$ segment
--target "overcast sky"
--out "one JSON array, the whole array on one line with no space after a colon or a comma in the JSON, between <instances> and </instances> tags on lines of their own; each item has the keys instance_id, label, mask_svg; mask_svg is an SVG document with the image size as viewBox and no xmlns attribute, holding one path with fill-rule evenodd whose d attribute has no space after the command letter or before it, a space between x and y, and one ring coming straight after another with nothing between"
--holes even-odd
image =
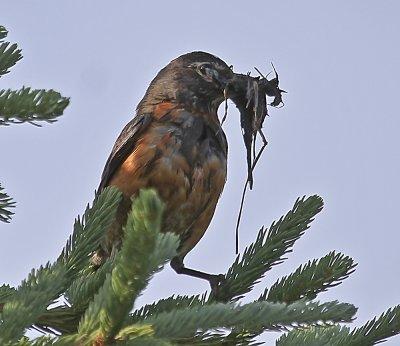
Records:
<instances>
[{"instance_id":1,"label":"overcast sky","mask_svg":"<svg viewBox=\"0 0 400 346\"><path fill-rule=\"evenodd\" d=\"M189 51L202 50L218 55L237 71L245 73L256 66L266 72L270 70L269 62L273 61L280 74L282 88L289 92L285 97L286 106L278 110L272 109L265 125L269 145L255 173L255 188L248 196L241 229L241 250L254 239L261 225L268 225L287 211L299 195L320 194L327 204L310 229L295 245L294 252L285 263L271 270L251 297L255 297L269 284L311 258L318 258L335 249L353 257L359 264L355 273L340 286L320 296L322 300L338 300L354 303L359 309L356 326L400 302L398 201L400 193L400 172L399 61L400 3L396 1L209 1L118 1L113 3L102 1L3 1L0 22L10 30L9 40L18 42L25 58L5 77L0 80L0 88L18 88L24 85L40 88L53 88L71 97L71 104L58 123L37 128L26 124L0 128L1 165L0 180L18 204L12 224L0 224L0 277L2 282L17 285L32 268L56 258L72 229L74 217L82 213L87 202L91 202L105 162L116 138L124 125L133 117L135 108L155 74L172 59ZM239 114L231 104L225 128L230 147L227 184L213 220L204 238L187 257L186 265L211 272L225 272L234 259L234 229L242 185L246 175L245 153L240 133ZM207 283L192 278L179 276L168 268L158 275L141 299L141 304L174 294L196 294L208 289ZM387 345L399 344L400 337L395 337ZM270 345L273 338L265 336Z\"/></svg>"}]
</instances>

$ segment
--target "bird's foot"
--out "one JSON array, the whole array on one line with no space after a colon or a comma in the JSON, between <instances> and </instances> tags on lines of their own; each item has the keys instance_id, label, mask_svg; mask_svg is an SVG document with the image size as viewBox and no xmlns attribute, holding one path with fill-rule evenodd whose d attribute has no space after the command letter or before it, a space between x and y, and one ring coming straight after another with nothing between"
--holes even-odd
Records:
<instances>
[{"instance_id":1,"label":"bird's foot","mask_svg":"<svg viewBox=\"0 0 400 346\"><path fill-rule=\"evenodd\" d=\"M211 288L211 292L214 296L218 296L219 291L221 287L225 282L225 277L223 274L220 274L216 275L210 275L210 277L208 280L210 284Z\"/></svg>"},{"instance_id":2,"label":"bird's foot","mask_svg":"<svg viewBox=\"0 0 400 346\"><path fill-rule=\"evenodd\" d=\"M171 267L179 274L189 275L190 276L203 279L208 281L211 287L211 292L217 295L222 285L225 281L225 276L222 274L211 274L191 269L184 266L182 259L178 257L174 257L170 263Z\"/></svg>"}]
</instances>

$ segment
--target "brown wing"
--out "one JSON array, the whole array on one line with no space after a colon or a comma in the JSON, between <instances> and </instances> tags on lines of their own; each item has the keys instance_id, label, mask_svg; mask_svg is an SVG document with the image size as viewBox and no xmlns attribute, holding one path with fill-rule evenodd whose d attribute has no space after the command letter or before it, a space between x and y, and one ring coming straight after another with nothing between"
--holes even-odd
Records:
<instances>
[{"instance_id":1,"label":"brown wing","mask_svg":"<svg viewBox=\"0 0 400 346\"><path fill-rule=\"evenodd\" d=\"M126 158L132 151L135 146L138 137L147 127L150 123L152 118L151 114L146 114L142 115L138 115L133 119L126 125L117 139L115 144L107 161L101 177L101 181L98 190L99 193L107 186L118 167L123 163Z\"/></svg>"}]
</instances>

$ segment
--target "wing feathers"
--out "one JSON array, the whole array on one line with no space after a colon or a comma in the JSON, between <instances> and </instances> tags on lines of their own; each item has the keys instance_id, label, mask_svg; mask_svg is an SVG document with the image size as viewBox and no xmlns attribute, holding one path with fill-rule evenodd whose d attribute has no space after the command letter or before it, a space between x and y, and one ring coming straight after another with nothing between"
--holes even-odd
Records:
<instances>
[{"instance_id":1,"label":"wing feathers","mask_svg":"<svg viewBox=\"0 0 400 346\"><path fill-rule=\"evenodd\" d=\"M138 115L133 119L126 125L117 139L115 144L107 161L101 177L101 181L98 190L99 193L106 187L116 170L123 162L126 158L132 151L135 146L139 134L141 134L145 130L150 123L152 118L150 114L145 114L143 115Z\"/></svg>"}]
</instances>

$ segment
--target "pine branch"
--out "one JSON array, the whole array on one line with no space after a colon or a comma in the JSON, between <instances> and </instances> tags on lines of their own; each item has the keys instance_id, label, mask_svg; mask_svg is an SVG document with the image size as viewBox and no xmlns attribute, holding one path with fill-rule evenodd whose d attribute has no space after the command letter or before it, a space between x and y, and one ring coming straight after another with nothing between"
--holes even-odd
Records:
<instances>
[{"instance_id":1,"label":"pine branch","mask_svg":"<svg viewBox=\"0 0 400 346\"><path fill-rule=\"evenodd\" d=\"M327 327L314 327L303 329L293 330L277 339L277 346L295 345L302 346L319 346L323 345L336 346L368 346L377 344L383 342L389 337L393 336L400 333L400 304L382 314L379 318L375 318L364 325L351 331L346 327L337 326Z\"/></svg>"},{"instance_id":2,"label":"pine branch","mask_svg":"<svg viewBox=\"0 0 400 346\"><path fill-rule=\"evenodd\" d=\"M309 227L315 216L322 210L323 204L323 200L318 196L312 196L305 199L305 197L296 201L292 210L271 225L269 230L262 228L259 233L255 242L246 248L242 256L238 256L233 264L229 269L225 277L225 282L221 286L217 294L212 294L209 300L226 301L237 300L243 297L244 294L249 292L260 280L273 266L283 262L285 254L292 251L291 248L294 244L296 240L300 238Z\"/></svg>"},{"instance_id":3,"label":"pine branch","mask_svg":"<svg viewBox=\"0 0 400 346\"><path fill-rule=\"evenodd\" d=\"M2 188L0 183L0 221L7 223L11 220L12 215L14 214L13 212L8 209L13 208L14 208L16 204L12 199L12 198L7 195L8 194L4 192L4 188Z\"/></svg>"},{"instance_id":4,"label":"pine branch","mask_svg":"<svg viewBox=\"0 0 400 346\"><path fill-rule=\"evenodd\" d=\"M62 336L58 338L53 341L52 345L57 346L86 345L100 346L105 345L132 346L174 346L176 345L165 340L159 339L149 335L150 331L147 326L139 326L130 328L126 333L121 333L121 335L125 337L135 335L134 339L122 339L120 338L109 343L104 343L103 340L98 339L93 341L88 340L83 336L78 334Z\"/></svg>"},{"instance_id":5,"label":"pine branch","mask_svg":"<svg viewBox=\"0 0 400 346\"><path fill-rule=\"evenodd\" d=\"M5 284L4 283L1 287L0 285L0 313L2 312L5 302L10 299L15 292L16 291L15 288ZM0 317L1 319L1 314Z\"/></svg>"},{"instance_id":6,"label":"pine branch","mask_svg":"<svg viewBox=\"0 0 400 346\"><path fill-rule=\"evenodd\" d=\"M1 286L0 287L0 302L4 303L5 301L15 293L15 289L8 285L4 284Z\"/></svg>"},{"instance_id":7,"label":"pine branch","mask_svg":"<svg viewBox=\"0 0 400 346\"><path fill-rule=\"evenodd\" d=\"M331 302L322 304L315 302L309 302L301 301L288 305L283 303L255 302L240 306L229 304L215 303L203 306L198 306L161 313L150 317L144 320L145 323L153 326L155 336L164 339L169 339L173 340L191 337L199 330L205 331L217 328L239 328L250 332L253 330L281 330L293 326L304 325L304 326L324 323L339 322L347 322L351 321L356 311L355 307L349 304L335 302Z\"/></svg>"},{"instance_id":8,"label":"pine branch","mask_svg":"<svg viewBox=\"0 0 400 346\"><path fill-rule=\"evenodd\" d=\"M350 344L343 343L345 338L349 332L349 328L336 325L334 326L329 326L325 327L319 326L312 326L308 328L300 329L295 329L286 334L282 335L276 342L276 346L294 346L292 345L301 346L350 346Z\"/></svg>"},{"instance_id":9,"label":"pine branch","mask_svg":"<svg viewBox=\"0 0 400 346\"><path fill-rule=\"evenodd\" d=\"M3 26L0 25L0 42L6 37L8 33L7 29Z\"/></svg>"},{"instance_id":10,"label":"pine branch","mask_svg":"<svg viewBox=\"0 0 400 346\"><path fill-rule=\"evenodd\" d=\"M86 311L80 323L78 330L79 335L86 337L90 340L102 341L111 340L120 329L124 320L131 309L136 298L145 287L153 274L161 268L164 263L174 256L178 245L178 237L172 234L159 234L163 206L155 191L151 190L142 190L134 202L125 228L123 245L116 257L114 267L111 274L107 276L105 282Z\"/></svg>"},{"instance_id":11,"label":"pine branch","mask_svg":"<svg viewBox=\"0 0 400 346\"><path fill-rule=\"evenodd\" d=\"M98 249L107 229L110 227L114 219L121 197L120 191L114 187L109 187L103 190L101 194L96 196L92 207L87 206L86 210L81 220L79 217L75 220L73 233L68 239L66 244L57 260L58 263L66 268L66 273L65 284L60 294L64 292L72 283L81 281L81 273L82 269L88 266L91 254ZM71 309L64 307L58 307L48 310L40 316L35 324L39 327L45 330L52 328L59 331L68 331L75 330L80 318L86 306L82 303L75 308ZM97 290L87 291L82 290L78 296L87 303L93 296Z\"/></svg>"},{"instance_id":12,"label":"pine branch","mask_svg":"<svg viewBox=\"0 0 400 346\"><path fill-rule=\"evenodd\" d=\"M163 340L157 339L153 337L141 337L143 338L138 338L133 340L129 340L125 342L121 343L118 343L118 345L129 346L174 346L175 344Z\"/></svg>"},{"instance_id":13,"label":"pine branch","mask_svg":"<svg viewBox=\"0 0 400 346\"><path fill-rule=\"evenodd\" d=\"M336 253L333 251L322 258L318 260L309 261L308 263L297 268L295 272L276 281L269 290L266 290L260 298L260 300L265 300L273 302L281 302L290 303L296 301L305 297L310 300L315 298L318 293L325 291L330 288L338 285L353 272L356 265L351 258L340 253Z\"/></svg>"},{"instance_id":14,"label":"pine branch","mask_svg":"<svg viewBox=\"0 0 400 346\"><path fill-rule=\"evenodd\" d=\"M79 217L75 220L74 226L74 230L57 260L58 262L62 262L68 269L69 273L75 277L79 271L89 264L90 255L98 248L107 230L111 225L114 219L117 208L121 200L121 193L116 187L107 187L100 195L96 196L91 209L88 205L81 221Z\"/></svg>"},{"instance_id":15,"label":"pine branch","mask_svg":"<svg viewBox=\"0 0 400 346\"><path fill-rule=\"evenodd\" d=\"M356 346L373 345L384 341L389 337L396 335L400 333L400 305L397 305L396 307L388 309L386 312L381 314L379 318L375 318L359 328L354 329L348 336L345 340L349 345Z\"/></svg>"},{"instance_id":16,"label":"pine branch","mask_svg":"<svg viewBox=\"0 0 400 346\"><path fill-rule=\"evenodd\" d=\"M36 270L32 270L27 279L23 281L14 294L8 299L3 307L2 316L2 320L0 324L0 344L16 341L22 336L28 326L34 324L40 314L44 313L48 305L54 301L57 297L65 284L65 279L66 271L64 267L58 264L52 265L49 264Z\"/></svg>"},{"instance_id":17,"label":"pine branch","mask_svg":"<svg viewBox=\"0 0 400 346\"><path fill-rule=\"evenodd\" d=\"M230 346L234 345L237 346L255 346L264 344L265 343L254 341L254 334L246 332L236 333L232 333L226 334L226 331L220 330L215 330L211 332L196 333L196 335L190 338L175 340L176 345L184 345L213 346L217 345Z\"/></svg>"},{"instance_id":18,"label":"pine branch","mask_svg":"<svg viewBox=\"0 0 400 346\"><path fill-rule=\"evenodd\" d=\"M94 296L103 284L106 278L107 274L111 273L114 263L112 258L108 258L101 266L94 271L90 268L82 273L71 285L66 291L65 296L68 301L70 305L73 305L75 309L85 309Z\"/></svg>"},{"instance_id":19,"label":"pine branch","mask_svg":"<svg viewBox=\"0 0 400 346\"><path fill-rule=\"evenodd\" d=\"M10 68L14 66L20 59L22 59L21 49L18 49L18 45L14 43L15 44L11 44L8 42L4 42L0 44L0 77L8 73ZM4 31L0 34L0 36L4 35Z\"/></svg>"},{"instance_id":20,"label":"pine branch","mask_svg":"<svg viewBox=\"0 0 400 346\"><path fill-rule=\"evenodd\" d=\"M10 68L16 64L22 58L21 51L16 44L12 44L11 46L9 42L2 42L4 38L8 35L8 32L4 26L0 26L0 77L8 73Z\"/></svg>"},{"instance_id":21,"label":"pine branch","mask_svg":"<svg viewBox=\"0 0 400 346\"><path fill-rule=\"evenodd\" d=\"M38 318L34 325L34 328L46 333L58 335L59 334L69 334L76 333L77 327L82 316L85 310L83 309L79 309L65 305L49 308L42 314Z\"/></svg>"},{"instance_id":22,"label":"pine branch","mask_svg":"<svg viewBox=\"0 0 400 346\"><path fill-rule=\"evenodd\" d=\"M142 320L151 316L165 312L170 312L176 309L181 309L196 306L200 306L205 305L207 301L206 294L201 295L187 296L172 296L165 299L162 299L154 303L146 305L137 310L134 311L129 317L128 323L130 324L138 322Z\"/></svg>"},{"instance_id":23,"label":"pine branch","mask_svg":"<svg viewBox=\"0 0 400 346\"><path fill-rule=\"evenodd\" d=\"M56 262L32 271L28 277L6 301L2 313L2 320L0 326L0 344L18 340L23 334L25 329L38 322L42 314L49 313L45 310L62 294L84 264L87 264L89 254L95 250L103 236L105 229L111 224L110 216L115 212L121 193L115 189L110 188L104 190L101 195L96 198L92 208L86 210L82 222L76 221L74 231L62 253Z\"/></svg>"},{"instance_id":24,"label":"pine branch","mask_svg":"<svg viewBox=\"0 0 400 346\"><path fill-rule=\"evenodd\" d=\"M155 303L146 305L132 313L127 321L128 324L135 326L142 320L159 314L165 312L171 312L175 310L185 309L189 307L202 306L208 303L206 294L201 295L189 296L172 296L166 299L162 299ZM232 333L226 335L226 332L210 331L198 333L192 337L185 339L174 340L174 343L181 345L230 345L235 345L239 346L250 345L259 345L253 340L255 335L246 332ZM127 329L131 328L130 325Z\"/></svg>"},{"instance_id":25,"label":"pine branch","mask_svg":"<svg viewBox=\"0 0 400 346\"><path fill-rule=\"evenodd\" d=\"M12 346L46 346L53 345L55 341L55 338L50 336L42 336L30 341L29 337L25 337L21 338L18 342L11 344L13 345ZM6 346L11 346L10 344Z\"/></svg>"},{"instance_id":26,"label":"pine branch","mask_svg":"<svg viewBox=\"0 0 400 346\"><path fill-rule=\"evenodd\" d=\"M81 318L93 298L105 281L107 274L111 273L113 266L113 261L110 257L95 271L90 267L81 274L73 282L64 294L64 298L68 301L68 305L59 306L49 309L43 314L40 316L36 325L47 332L52 333L54 329L57 333L72 334L77 332L78 326Z\"/></svg>"},{"instance_id":27,"label":"pine branch","mask_svg":"<svg viewBox=\"0 0 400 346\"><path fill-rule=\"evenodd\" d=\"M120 341L121 340L126 340L139 339L144 338L153 337L154 332L152 326L148 324L142 324L140 325L134 324L129 326L122 328L116 336L115 338Z\"/></svg>"},{"instance_id":28,"label":"pine branch","mask_svg":"<svg viewBox=\"0 0 400 346\"><path fill-rule=\"evenodd\" d=\"M16 92L9 89L5 90L0 90L0 125L8 125L12 123L22 123L27 122L37 126L41 126L37 121L45 121L49 123L55 122L69 104L69 98L61 96L61 94L53 90L36 89L32 89L28 87L24 87Z\"/></svg>"}]
</instances>

